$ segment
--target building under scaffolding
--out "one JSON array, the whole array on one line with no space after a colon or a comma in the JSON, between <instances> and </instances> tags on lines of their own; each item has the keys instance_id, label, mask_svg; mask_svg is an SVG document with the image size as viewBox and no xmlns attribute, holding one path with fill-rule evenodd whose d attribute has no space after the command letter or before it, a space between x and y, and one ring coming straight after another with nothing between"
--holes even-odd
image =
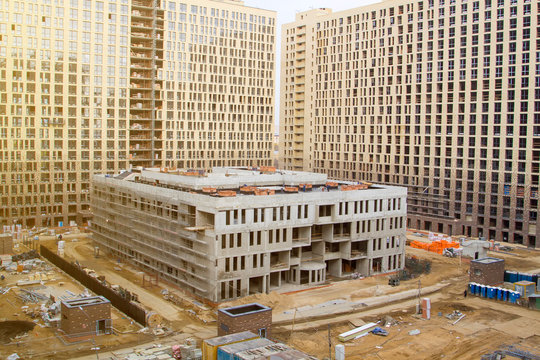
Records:
<instances>
[{"instance_id":1,"label":"building under scaffolding","mask_svg":"<svg viewBox=\"0 0 540 360\"><path fill-rule=\"evenodd\" d=\"M104 249L168 280L198 296L214 301L221 301L276 289L287 283L314 285L324 283L328 276L344 277L356 272L366 276L398 270L404 268L406 201L406 188L359 183L328 181L325 174L285 171L277 171L273 168L250 169L228 168L214 168L212 173L185 172L154 169L123 173L115 177L97 175L93 177L92 204L94 219L91 225L94 240Z\"/></svg>"}]
</instances>

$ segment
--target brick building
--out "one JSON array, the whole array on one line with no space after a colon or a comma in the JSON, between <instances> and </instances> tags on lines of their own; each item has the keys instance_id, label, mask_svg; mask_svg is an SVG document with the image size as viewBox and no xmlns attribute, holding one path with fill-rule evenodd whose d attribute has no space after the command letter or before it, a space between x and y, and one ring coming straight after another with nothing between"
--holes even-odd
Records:
<instances>
[{"instance_id":1,"label":"brick building","mask_svg":"<svg viewBox=\"0 0 540 360\"><path fill-rule=\"evenodd\" d=\"M476 260L472 260L470 266L470 282L473 282L485 285L494 286L501 285L504 281L505 262L504 259L500 259L496 258L487 257L485 258Z\"/></svg>"},{"instance_id":2,"label":"brick building","mask_svg":"<svg viewBox=\"0 0 540 360\"><path fill-rule=\"evenodd\" d=\"M264 338L271 336L272 314L272 309L266 306L256 303L242 305L218 310L218 336L219 336L246 331L250 331Z\"/></svg>"},{"instance_id":3,"label":"brick building","mask_svg":"<svg viewBox=\"0 0 540 360\"><path fill-rule=\"evenodd\" d=\"M61 313L60 328L67 337L74 338L84 337L97 335L110 334L112 330L111 313L111 305L109 300L101 296L96 296L87 298L61 301Z\"/></svg>"}]
</instances>

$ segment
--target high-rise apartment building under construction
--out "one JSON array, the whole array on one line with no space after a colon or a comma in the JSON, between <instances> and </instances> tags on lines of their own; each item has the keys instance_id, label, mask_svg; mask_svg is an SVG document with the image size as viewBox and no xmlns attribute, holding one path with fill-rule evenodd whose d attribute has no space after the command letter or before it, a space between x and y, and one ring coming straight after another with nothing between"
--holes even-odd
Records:
<instances>
[{"instance_id":1,"label":"high-rise apartment building under construction","mask_svg":"<svg viewBox=\"0 0 540 360\"><path fill-rule=\"evenodd\" d=\"M270 165L273 139L275 26L275 12L248 7L240 0L204 1L120 0L0 0L0 225L19 224L30 226L65 224L72 221L83 222L90 216L88 194L91 175L95 173L115 173L130 166L208 169L214 166L237 166Z\"/></svg>"},{"instance_id":2,"label":"high-rise apartment building under construction","mask_svg":"<svg viewBox=\"0 0 540 360\"><path fill-rule=\"evenodd\" d=\"M280 115L280 159L282 168L328 173L329 177L352 180L364 180L408 186L408 227L455 234L461 234L537 246L540 229L537 224L540 165L540 3L528 0L394 0L335 13L328 9L318 9L297 14L295 22L284 25L282 32Z\"/></svg>"}]
</instances>

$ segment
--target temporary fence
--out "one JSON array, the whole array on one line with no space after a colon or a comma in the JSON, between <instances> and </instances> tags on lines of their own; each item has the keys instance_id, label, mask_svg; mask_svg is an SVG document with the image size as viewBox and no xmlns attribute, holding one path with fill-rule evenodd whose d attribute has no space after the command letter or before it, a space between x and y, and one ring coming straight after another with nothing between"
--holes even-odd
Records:
<instances>
[{"instance_id":1,"label":"temporary fence","mask_svg":"<svg viewBox=\"0 0 540 360\"><path fill-rule=\"evenodd\" d=\"M113 306L124 313L143 326L146 326L146 310L140 306L124 298L118 293L111 288L104 284L99 280L87 274L82 267L69 262L62 258L46 247L42 245L40 247L40 254L56 266L79 282L84 286L96 294L103 296L109 300Z\"/></svg>"}]
</instances>

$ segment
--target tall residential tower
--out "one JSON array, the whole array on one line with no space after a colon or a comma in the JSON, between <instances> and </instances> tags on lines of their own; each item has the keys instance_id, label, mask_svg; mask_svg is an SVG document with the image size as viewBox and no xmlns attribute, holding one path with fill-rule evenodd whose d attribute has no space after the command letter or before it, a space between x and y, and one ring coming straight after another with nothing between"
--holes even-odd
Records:
<instances>
[{"instance_id":1,"label":"tall residential tower","mask_svg":"<svg viewBox=\"0 0 540 360\"><path fill-rule=\"evenodd\" d=\"M539 3L528 0L394 0L336 13L328 9L319 9L297 14L296 21L283 26L280 109L280 161L283 168L328 173L330 177L352 180L368 180L408 186L408 226L453 234L462 234L537 246L540 229L537 225L539 179L540 175L540 34Z\"/></svg>"},{"instance_id":2,"label":"tall residential tower","mask_svg":"<svg viewBox=\"0 0 540 360\"><path fill-rule=\"evenodd\" d=\"M90 178L93 173L115 173L130 166L208 169L214 166L237 166L270 165L272 152L274 95L275 12L248 7L238 0L211 1L113 0L0 0L0 225L17 223L30 226L84 221L90 215L88 195Z\"/></svg>"}]
</instances>

